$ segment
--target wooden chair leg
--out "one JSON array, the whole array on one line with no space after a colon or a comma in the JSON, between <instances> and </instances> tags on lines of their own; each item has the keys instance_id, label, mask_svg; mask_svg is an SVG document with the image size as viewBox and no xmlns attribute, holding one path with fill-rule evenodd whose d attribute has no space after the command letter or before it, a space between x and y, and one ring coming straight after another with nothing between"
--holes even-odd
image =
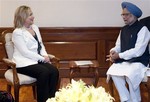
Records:
<instances>
[{"instance_id":1,"label":"wooden chair leg","mask_svg":"<svg viewBox=\"0 0 150 102\"><path fill-rule=\"evenodd\" d=\"M150 85L147 81L145 84L144 82L146 89L147 87L148 97L148 102L150 102Z\"/></svg>"},{"instance_id":2,"label":"wooden chair leg","mask_svg":"<svg viewBox=\"0 0 150 102\"><path fill-rule=\"evenodd\" d=\"M111 78L109 81L109 87L111 96L114 97L114 93L113 84L113 80Z\"/></svg>"},{"instance_id":3,"label":"wooden chair leg","mask_svg":"<svg viewBox=\"0 0 150 102\"><path fill-rule=\"evenodd\" d=\"M150 87L149 85L148 92L148 102L150 102Z\"/></svg>"},{"instance_id":4,"label":"wooden chair leg","mask_svg":"<svg viewBox=\"0 0 150 102\"><path fill-rule=\"evenodd\" d=\"M34 99L37 99L37 88L34 84L34 86L32 86L33 94Z\"/></svg>"},{"instance_id":5,"label":"wooden chair leg","mask_svg":"<svg viewBox=\"0 0 150 102\"><path fill-rule=\"evenodd\" d=\"M7 90L10 94L11 92L11 85L7 84Z\"/></svg>"},{"instance_id":6,"label":"wooden chair leg","mask_svg":"<svg viewBox=\"0 0 150 102\"><path fill-rule=\"evenodd\" d=\"M73 77L74 70L72 69L70 69L70 84L71 82L71 81Z\"/></svg>"},{"instance_id":7,"label":"wooden chair leg","mask_svg":"<svg viewBox=\"0 0 150 102\"><path fill-rule=\"evenodd\" d=\"M57 86L56 90L57 88L57 92L59 90L61 81L61 78L59 77Z\"/></svg>"},{"instance_id":8,"label":"wooden chair leg","mask_svg":"<svg viewBox=\"0 0 150 102\"><path fill-rule=\"evenodd\" d=\"M99 79L99 75L98 68L95 68L95 78L94 83L94 87L98 87L97 86Z\"/></svg>"},{"instance_id":9,"label":"wooden chair leg","mask_svg":"<svg viewBox=\"0 0 150 102\"><path fill-rule=\"evenodd\" d=\"M148 94L148 102L150 102L150 77L148 77L148 81L147 82L143 82L143 83L145 86L147 90Z\"/></svg>"},{"instance_id":10,"label":"wooden chair leg","mask_svg":"<svg viewBox=\"0 0 150 102\"><path fill-rule=\"evenodd\" d=\"M15 102L19 102L19 91L20 87L18 85L14 85L14 92Z\"/></svg>"}]
</instances>

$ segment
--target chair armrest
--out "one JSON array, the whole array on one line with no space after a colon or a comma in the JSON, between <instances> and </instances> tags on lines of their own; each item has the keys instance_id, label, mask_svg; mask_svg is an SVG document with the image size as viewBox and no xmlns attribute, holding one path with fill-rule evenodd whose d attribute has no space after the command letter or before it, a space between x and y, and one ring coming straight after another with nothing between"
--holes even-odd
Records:
<instances>
[{"instance_id":1,"label":"chair armrest","mask_svg":"<svg viewBox=\"0 0 150 102\"><path fill-rule=\"evenodd\" d=\"M52 64L53 65L58 68L59 68L59 61L61 60L53 55L49 54L48 55Z\"/></svg>"},{"instance_id":2,"label":"chair armrest","mask_svg":"<svg viewBox=\"0 0 150 102\"><path fill-rule=\"evenodd\" d=\"M13 66L13 68L17 66L16 65L14 62L7 58L3 58L4 63L8 66L12 68Z\"/></svg>"},{"instance_id":3,"label":"chair armrest","mask_svg":"<svg viewBox=\"0 0 150 102\"><path fill-rule=\"evenodd\" d=\"M55 57L54 55L50 54L48 54L49 58L51 59Z\"/></svg>"},{"instance_id":4,"label":"chair armrest","mask_svg":"<svg viewBox=\"0 0 150 102\"><path fill-rule=\"evenodd\" d=\"M2 59L5 64L10 68L12 68L13 72L14 85L15 84L19 84L19 79L17 74L16 65L14 62L7 58L4 58Z\"/></svg>"}]
</instances>

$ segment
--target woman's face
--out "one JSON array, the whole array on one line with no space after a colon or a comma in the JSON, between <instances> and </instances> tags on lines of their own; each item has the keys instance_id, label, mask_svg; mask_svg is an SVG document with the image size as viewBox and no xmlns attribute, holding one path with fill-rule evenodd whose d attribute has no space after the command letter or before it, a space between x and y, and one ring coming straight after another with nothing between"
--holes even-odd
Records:
<instances>
[{"instance_id":1,"label":"woman's face","mask_svg":"<svg viewBox=\"0 0 150 102\"><path fill-rule=\"evenodd\" d=\"M30 27L30 24L31 26L34 22L34 18L33 14L31 10L28 11L29 16L26 18L24 26L25 24L26 27Z\"/></svg>"}]
</instances>

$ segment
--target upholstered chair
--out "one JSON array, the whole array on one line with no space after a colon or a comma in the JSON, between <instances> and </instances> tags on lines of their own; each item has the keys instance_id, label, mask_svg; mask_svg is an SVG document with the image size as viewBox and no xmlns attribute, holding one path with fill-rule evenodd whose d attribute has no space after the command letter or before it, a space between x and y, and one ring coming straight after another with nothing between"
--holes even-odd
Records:
<instances>
[{"instance_id":1,"label":"upholstered chair","mask_svg":"<svg viewBox=\"0 0 150 102\"><path fill-rule=\"evenodd\" d=\"M6 30L2 32L1 37L3 46L6 52L7 57L3 58L4 63L7 65L8 69L6 71L4 75L6 80L7 80L7 88L8 92L11 92L11 86L14 86L14 94L15 102L19 102L19 89L23 86L32 86L34 99L37 99L36 90L36 78L33 78L29 76L17 73L16 66L16 64L15 63L11 61L13 53L14 48L13 43L11 39L12 37L12 33L13 29L11 30ZM59 58L54 57L56 56L50 55L49 56L51 60L53 65L55 65L58 69L59 65ZM59 83L60 85L60 81L59 79ZM59 89L59 84L58 87Z\"/></svg>"}]
</instances>

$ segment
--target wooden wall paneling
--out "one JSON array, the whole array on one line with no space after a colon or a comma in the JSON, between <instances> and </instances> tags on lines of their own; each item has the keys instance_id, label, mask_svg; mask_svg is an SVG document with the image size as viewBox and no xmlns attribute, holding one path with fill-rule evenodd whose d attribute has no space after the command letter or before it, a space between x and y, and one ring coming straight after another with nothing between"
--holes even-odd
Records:
<instances>
[{"instance_id":1,"label":"wooden wall paneling","mask_svg":"<svg viewBox=\"0 0 150 102\"><path fill-rule=\"evenodd\" d=\"M104 53L103 52L100 53L99 53L101 56L104 55L103 58L105 59L101 60L103 61L103 66L100 66L99 71L99 76L102 77L106 77L106 73L109 67L109 62L106 61L106 54L107 55L108 55L111 48L114 47L115 43L116 40L114 39L115 40L112 40L102 41L105 42L104 45L104 49L105 47ZM101 54L101 53L103 53L103 54ZM101 45L102 45L102 44L101 43ZM105 57L105 58L104 58L104 57Z\"/></svg>"},{"instance_id":2,"label":"wooden wall paneling","mask_svg":"<svg viewBox=\"0 0 150 102\"><path fill-rule=\"evenodd\" d=\"M97 48L96 43L97 42L92 41L94 42L51 42L45 43L46 48L48 52L49 53L50 53L60 58L60 60L63 60L61 61L66 60L87 60L96 59L96 49L97 51L96 46Z\"/></svg>"},{"instance_id":3,"label":"wooden wall paneling","mask_svg":"<svg viewBox=\"0 0 150 102\"><path fill-rule=\"evenodd\" d=\"M98 47L97 51L98 55L98 60L101 67L105 66L106 64L105 65L106 61L105 62L106 58L106 54L105 49L106 47L105 40L99 40L98 43Z\"/></svg>"},{"instance_id":4,"label":"wooden wall paneling","mask_svg":"<svg viewBox=\"0 0 150 102\"><path fill-rule=\"evenodd\" d=\"M114 42L115 42L119 32L120 28L121 27L40 27L41 36L42 36L47 52L55 55L61 59L61 63L60 74L62 77L69 77L69 73L68 62L70 60L77 60L92 59L96 59L100 62L100 66L104 68L100 71L101 76L105 75L104 70L105 72L108 67L108 62L104 61L106 60L106 55L108 54L111 47L114 46ZM5 55L5 53L1 44L0 45L0 65L1 63L0 69L0 73L4 73L4 69L6 69L6 68L3 64L2 59ZM8 29L14 29L11 27L1 27L0 29L0 33L5 30ZM0 74L1 77L4 74Z\"/></svg>"}]
</instances>

